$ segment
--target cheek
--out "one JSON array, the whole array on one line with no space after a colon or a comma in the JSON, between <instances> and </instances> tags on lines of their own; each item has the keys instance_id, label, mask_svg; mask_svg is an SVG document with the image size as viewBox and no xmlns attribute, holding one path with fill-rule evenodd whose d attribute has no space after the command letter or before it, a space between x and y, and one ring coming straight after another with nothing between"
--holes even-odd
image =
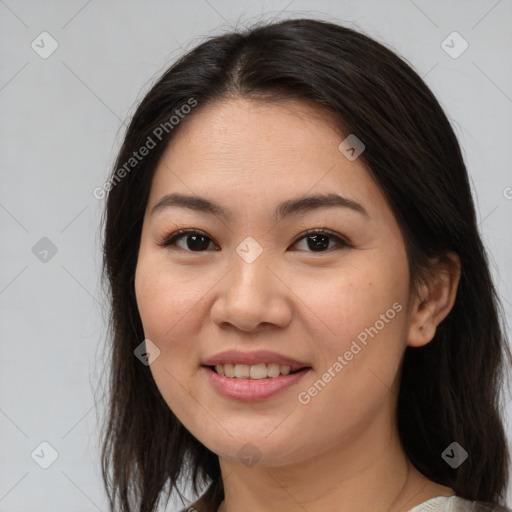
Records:
<instances>
[{"instance_id":1,"label":"cheek","mask_svg":"<svg viewBox=\"0 0 512 512\"><path fill-rule=\"evenodd\" d=\"M315 344L323 343L324 352L330 358L349 349L352 340L359 339L363 344L366 338L371 339L372 334L388 339L390 343L401 342L405 319L405 311L408 298L407 265L395 265L392 261L386 262L381 256L378 264L373 257L358 261L358 265L346 265L342 270L330 271L323 276L312 274L310 278L302 276L294 283L294 289L299 297L304 297L303 316L311 319L307 322L312 326L316 323L319 328L313 328L316 336Z\"/></svg>"},{"instance_id":2,"label":"cheek","mask_svg":"<svg viewBox=\"0 0 512 512\"><path fill-rule=\"evenodd\" d=\"M153 253L148 250L146 255L141 251L135 276L135 292L145 337L154 342L160 350L160 357L150 369L155 372L165 369L181 375L190 374L198 368L201 356L199 342L202 331L209 316L209 292L219 280L218 273L201 271L198 266L185 268L170 264L164 253Z\"/></svg>"},{"instance_id":3,"label":"cheek","mask_svg":"<svg viewBox=\"0 0 512 512\"><path fill-rule=\"evenodd\" d=\"M201 425L204 421L201 408L191 407L191 398L194 394L191 384L200 360L197 344L201 323L197 320L202 305L200 300L204 293L184 278L184 274L171 269L165 263L154 258L139 258L135 280L135 288L138 307L144 330L145 337L157 345L160 351L159 355L149 367L157 387L168 406L180 420L189 425Z\"/></svg>"},{"instance_id":4,"label":"cheek","mask_svg":"<svg viewBox=\"0 0 512 512\"><path fill-rule=\"evenodd\" d=\"M152 341L161 352L149 367L156 383L168 405L174 412L181 402L186 402L187 396L180 397L183 390L187 390L192 368L199 363L200 355L194 342L198 337L200 322L195 320L200 303L200 296L193 286L188 286L176 272L172 272L160 262L148 258L139 260L135 280L135 288L138 308L144 331L145 338Z\"/></svg>"},{"instance_id":5,"label":"cheek","mask_svg":"<svg viewBox=\"0 0 512 512\"><path fill-rule=\"evenodd\" d=\"M181 324L200 307L200 302L204 293L204 289L208 289L207 284L203 281L201 286L189 278L187 272L178 272L175 267L171 267L160 257L139 258L135 279L135 288L137 304L146 336L164 345L160 349L165 349L174 336L174 332L182 329Z\"/></svg>"},{"instance_id":6,"label":"cheek","mask_svg":"<svg viewBox=\"0 0 512 512\"><path fill-rule=\"evenodd\" d=\"M409 286L406 260L385 259L381 254L378 263L373 257L355 266L346 266L343 272L337 273L335 280L321 280L322 287L310 287L306 296L306 287L297 294L308 297L307 305L321 321L322 331L318 330L312 343L322 349L317 352L319 364L314 377L298 391L304 393L298 401L308 407L314 416L322 417L331 410L329 403L338 403L340 414L337 421L328 420L334 425L339 421L347 425L347 419L344 415L346 410L359 411L348 422L369 416L383 399L393 385L405 347L405 338L407 323L406 310Z\"/></svg>"}]
</instances>

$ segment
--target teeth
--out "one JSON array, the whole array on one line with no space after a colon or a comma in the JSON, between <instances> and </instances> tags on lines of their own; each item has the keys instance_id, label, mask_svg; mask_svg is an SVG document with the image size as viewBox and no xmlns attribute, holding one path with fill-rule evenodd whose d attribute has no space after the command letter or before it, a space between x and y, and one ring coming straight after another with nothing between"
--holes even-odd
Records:
<instances>
[{"instance_id":1,"label":"teeth","mask_svg":"<svg viewBox=\"0 0 512 512\"><path fill-rule=\"evenodd\" d=\"M280 375L289 375L291 371L291 366L281 365L275 363L250 365L242 364L232 364L228 363L223 365L221 364L215 366L216 372L220 375L232 378L242 378L246 379L250 378L255 380L264 379L268 377L273 378L277 377Z\"/></svg>"},{"instance_id":2,"label":"teeth","mask_svg":"<svg viewBox=\"0 0 512 512\"><path fill-rule=\"evenodd\" d=\"M249 371L251 379L262 379L267 378L268 374L267 373L267 368L266 364L259 364L257 365L252 365L249 367Z\"/></svg>"},{"instance_id":3,"label":"teeth","mask_svg":"<svg viewBox=\"0 0 512 512\"><path fill-rule=\"evenodd\" d=\"M250 374L250 367L247 365L241 365L235 364L234 367L235 377L238 378L249 378Z\"/></svg>"},{"instance_id":4,"label":"teeth","mask_svg":"<svg viewBox=\"0 0 512 512\"><path fill-rule=\"evenodd\" d=\"M226 377L230 377L231 378L235 377L235 373L234 366L233 364L226 364L224 365L223 373ZM221 365L219 365L215 368L221 367L223 366Z\"/></svg>"},{"instance_id":5,"label":"teeth","mask_svg":"<svg viewBox=\"0 0 512 512\"><path fill-rule=\"evenodd\" d=\"M267 368L268 377L275 377L279 376L280 372L280 365L276 363L271 363L267 365L266 364Z\"/></svg>"}]
</instances>

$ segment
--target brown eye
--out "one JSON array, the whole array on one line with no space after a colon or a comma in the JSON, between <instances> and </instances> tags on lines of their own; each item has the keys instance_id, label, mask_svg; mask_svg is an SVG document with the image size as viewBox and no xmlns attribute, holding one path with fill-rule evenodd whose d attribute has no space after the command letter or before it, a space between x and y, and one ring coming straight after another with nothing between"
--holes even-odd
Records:
<instances>
[{"instance_id":1,"label":"brown eye","mask_svg":"<svg viewBox=\"0 0 512 512\"><path fill-rule=\"evenodd\" d=\"M213 243L209 237L199 231L193 230L179 230L159 244L164 247L174 246L192 252L202 252L208 248L210 242ZM179 245L182 239L184 239L184 245Z\"/></svg>"},{"instance_id":2,"label":"brown eye","mask_svg":"<svg viewBox=\"0 0 512 512\"><path fill-rule=\"evenodd\" d=\"M326 230L309 230L306 234L301 236L294 244L294 245L305 240L309 250L306 252L326 252L329 248L330 242L335 242L335 246L342 247L351 247L350 244L338 236Z\"/></svg>"},{"instance_id":3,"label":"brown eye","mask_svg":"<svg viewBox=\"0 0 512 512\"><path fill-rule=\"evenodd\" d=\"M183 229L175 232L158 244L163 247L170 247L174 246L189 252L202 252L206 251L211 243L216 247L211 238L199 231L190 229ZM333 248L330 243L334 243L334 247L342 248L345 247L353 247L348 242L344 240L339 236L325 230L309 230L292 244L296 246L299 242L306 241L307 252L313 252L317 253L326 252Z\"/></svg>"}]
</instances>

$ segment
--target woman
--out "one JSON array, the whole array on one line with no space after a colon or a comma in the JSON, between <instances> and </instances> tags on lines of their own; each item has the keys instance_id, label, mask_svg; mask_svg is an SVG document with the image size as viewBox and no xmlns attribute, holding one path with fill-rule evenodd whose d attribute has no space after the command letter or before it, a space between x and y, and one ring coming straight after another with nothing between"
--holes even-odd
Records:
<instances>
[{"instance_id":1,"label":"woman","mask_svg":"<svg viewBox=\"0 0 512 512\"><path fill-rule=\"evenodd\" d=\"M456 137L436 99L414 71L389 49L356 31L327 22L303 19L259 25L248 31L214 37L192 50L166 71L142 101L132 119L106 190L104 269L112 299L112 357L110 403L103 444L103 475L112 510L152 512L165 494L191 483L197 496L204 485L208 489L187 511L364 511L501 510L508 476L508 454L499 405L503 372L511 357L500 325L499 306L477 225L467 174Z\"/></svg>"}]
</instances>

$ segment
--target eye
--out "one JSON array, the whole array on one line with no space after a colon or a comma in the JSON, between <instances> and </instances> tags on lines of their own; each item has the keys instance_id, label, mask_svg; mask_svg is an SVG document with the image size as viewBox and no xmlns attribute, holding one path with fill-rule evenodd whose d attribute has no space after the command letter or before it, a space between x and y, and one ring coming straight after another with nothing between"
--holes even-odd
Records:
<instances>
[{"instance_id":1,"label":"eye","mask_svg":"<svg viewBox=\"0 0 512 512\"><path fill-rule=\"evenodd\" d=\"M301 235L294 243L295 244L304 240L306 243L307 247L313 250L305 252L328 252L324 249L328 249L331 241L335 242L338 247L354 247L339 236L324 229L312 229Z\"/></svg>"},{"instance_id":2,"label":"eye","mask_svg":"<svg viewBox=\"0 0 512 512\"><path fill-rule=\"evenodd\" d=\"M176 246L179 248L193 252L203 252L203 250L208 248L209 244L207 241L211 239L206 235L199 231L190 229L181 229L172 234L168 237L164 238L165 239L157 244L163 247ZM185 236L185 247L178 244Z\"/></svg>"},{"instance_id":3,"label":"eye","mask_svg":"<svg viewBox=\"0 0 512 512\"><path fill-rule=\"evenodd\" d=\"M181 229L162 240L158 245L164 247L174 246L192 252L204 252L213 241L205 234L199 231L190 229ZM351 244L339 236L324 229L312 229L301 235L293 244L294 245L305 240L307 247L312 250L307 252L325 252L330 249L330 242L334 242L339 247L353 247ZM180 246L180 243L185 237L184 244Z\"/></svg>"}]
</instances>

